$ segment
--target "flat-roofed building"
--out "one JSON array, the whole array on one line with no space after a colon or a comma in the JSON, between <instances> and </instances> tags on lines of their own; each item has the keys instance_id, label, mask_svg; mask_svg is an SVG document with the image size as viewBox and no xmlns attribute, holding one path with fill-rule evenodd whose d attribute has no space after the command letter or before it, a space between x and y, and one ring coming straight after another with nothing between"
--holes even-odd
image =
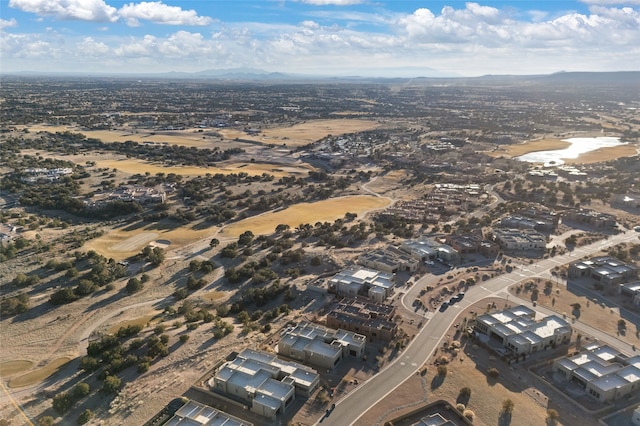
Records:
<instances>
[{"instance_id":1,"label":"flat-roofed building","mask_svg":"<svg viewBox=\"0 0 640 426\"><path fill-rule=\"evenodd\" d=\"M515 251L526 250L540 250L546 248L546 237L533 229L509 229L495 228L493 232L496 243L500 245L505 250L511 250Z\"/></svg>"},{"instance_id":2,"label":"flat-roofed building","mask_svg":"<svg viewBox=\"0 0 640 426\"><path fill-rule=\"evenodd\" d=\"M164 425L167 426L253 426L253 423L248 422L214 408L190 400L179 409L176 412Z\"/></svg>"},{"instance_id":3,"label":"flat-roofed building","mask_svg":"<svg viewBox=\"0 0 640 426\"><path fill-rule=\"evenodd\" d=\"M441 259L442 260L449 263L454 264L459 262L459 253L451 246L435 241L424 238L421 238L417 240L409 240L403 243L400 247L400 249L408 253L413 257L423 262L429 260Z\"/></svg>"},{"instance_id":4,"label":"flat-roofed building","mask_svg":"<svg viewBox=\"0 0 640 426\"><path fill-rule=\"evenodd\" d=\"M560 374L566 379L582 386L588 394L602 402L615 400L640 390L640 356L628 357L607 345L590 344L583 347L580 353L570 357L564 357L554 361L553 372Z\"/></svg>"},{"instance_id":5,"label":"flat-roofed building","mask_svg":"<svg viewBox=\"0 0 640 426\"><path fill-rule=\"evenodd\" d=\"M502 345L517 355L528 354L554 346L558 344L567 343L570 339L572 329L568 322L561 318L554 315L544 317L539 322L535 320L535 312L522 304L502 311L481 315L476 318L475 327L476 331L498 339Z\"/></svg>"},{"instance_id":6,"label":"flat-roofed building","mask_svg":"<svg viewBox=\"0 0 640 426\"><path fill-rule=\"evenodd\" d=\"M321 368L332 369L346 356L361 357L364 353L366 337L360 334L345 330L336 330L304 321L299 324L284 331L278 344L278 354Z\"/></svg>"},{"instance_id":7,"label":"flat-roofed building","mask_svg":"<svg viewBox=\"0 0 640 426\"><path fill-rule=\"evenodd\" d=\"M389 341L397 334L398 326L392 319L396 308L392 305L373 303L361 299L349 298L345 298L340 302L327 314L326 321L328 327L343 329L364 335L371 341L378 340Z\"/></svg>"},{"instance_id":8,"label":"flat-roofed building","mask_svg":"<svg viewBox=\"0 0 640 426\"><path fill-rule=\"evenodd\" d=\"M362 254L358 259L359 264L365 267L385 272L394 274L400 271L408 271L413 272L417 270L420 263L416 260L404 254L396 249L390 248L386 250L378 250Z\"/></svg>"},{"instance_id":9,"label":"flat-roofed building","mask_svg":"<svg viewBox=\"0 0 640 426\"><path fill-rule=\"evenodd\" d=\"M620 284L618 288L618 293L628 297L632 301L633 305L637 307L640 306L640 281L637 281L625 284Z\"/></svg>"},{"instance_id":10,"label":"flat-roofed building","mask_svg":"<svg viewBox=\"0 0 640 426\"><path fill-rule=\"evenodd\" d=\"M293 401L296 394L308 396L316 389L319 383L319 376L315 370L292 362L287 362L267 353L245 349L232 360L224 364L209 382L209 386L214 390L228 397L246 403L251 411L265 417L273 419L283 412Z\"/></svg>"},{"instance_id":11,"label":"flat-roofed building","mask_svg":"<svg viewBox=\"0 0 640 426\"><path fill-rule=\"evenodd\" d=\"M629 282L638 278L638 268L634 265L623 262L618 259L608 256L601 256L590 259L577 261L570 264L568 270L568 274L570 278L582 278L584 277L591 278L604 285L614 285Z\"/></svg>"},{"instance_id":12,"label":"flat-roofed building","mask_svg":"<svg viewBox=\"0 0 640 426\"><path fill-rule=\"evenodd\" d=\"M361 296L365 296L380 303L392 294L394 283L394 278L392 274L365 268L350 267L337 274L329 280L329 288L333 290L340 295L352 297Z\"/></svg>"},{"instance_id":13,"label":"flat-roofed building","mask_svg":"<svg viewBox=\"0 0 640 426\"><path fill-rule=\"evenodd\" d=\"M616 226L617 218L615 215L611 214L603 213L592 210L580 208L582 209L567 210L562 216L566 219L573 220L577 222L589 224L597 228L611 228Z\"/></svg>"}]
</instances>

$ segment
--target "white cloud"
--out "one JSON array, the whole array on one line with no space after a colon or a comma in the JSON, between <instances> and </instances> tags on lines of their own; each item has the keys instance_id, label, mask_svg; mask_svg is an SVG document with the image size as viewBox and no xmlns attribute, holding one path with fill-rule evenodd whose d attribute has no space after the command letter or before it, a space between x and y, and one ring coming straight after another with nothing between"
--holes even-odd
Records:
<instances>
[{"instance_id":1,"label":"white cloud","mask_svg":"<svg viewBox=\"0 0 640 426\"><path fill-rule=\"evenodd\" d=\"M579 0L583 3L593 5L640 5L640 0Z\"/></svg>"},{"instance_id":2,"label":"white cloud","mask_svg":"<svg viewBox=\"0 0 640 426\"><path fill-rule=\"evenodd\" d=\"M170 6L158 1L156 2L143 2L135 4L131 3L122 7L119 11L119 15L131 26L139 26L139 20L147 20L158 24L175 25L201 26L210 24L213 20L209 17L199 16L195 10L184 10L178 6Z\"/></svg>"},{"instance_id":3,"label":"white cloud","mask_svg":"<svg viewBox=\"0 0 640 426\"><path fill-rule=\"evenodd\" d=\"M5 29L3 28L16 27L17 25L17 21L13 18L10 20L8 20L0 19L0 30Z\"/></svg>"},{"instance_id":4,"label":"white cloud","mask_svg":"<svg viewBox=\"0 0 640 426\"><path fill-rule=\"evenodd\" d=\"M114 7L108 5L102 0L9 0L9 6L27 12L34 13L40 16L52 16L58 19L65 20L76 20L100 22L114 22L118 20L117 11Z\"/></svg>"},{"instance_id":5,"label":"white cloud","mask_svg":"<svg viewBox=\"0 0 640 426\"><path fill-rule=\"evenodd\" d=\"M110 52L110 48L106 44L102 42L97 42L91 37L85 37L82 41L76 44L76 50L83 55L98 57L106 54Z\"/></svg>"},{"instance_id":6,"label":"white cloud","mask_svg":"<svg viewBox=\"0 0 640 426\"><path fill-rule=\"evenodd\" d=\"M445 7L440 12L422 8L406 14L393 14L387 11L381 11L375 25L368 25L365 31L340 18L332 20L330 15L319 17L316 11L297 24L260 22L230 23L216 26L215 33L179 31L168 34L148 33L129 37L96 32L90 37L74 37L71 33L10 35L11 20L6 26L0 39L0 54L6 70L37 69L44 63L52 70L79 70L123 72L195 71L211 68L249 67L277 71L319 74L340 73L345 70L369 69L369 75L375 75L375 68L425 67L467 75L516 73L523 74L551 72L559 70L608 70L637 69L640 65L634 58L640 58L640 12L639 8L591 6L588 13L563 13L553 19L542 13L498 9L470 2L461 8ZM163 3L144 3L163 5L153 13L134 8L127 19L156 21L168 20ZM176 20L185 18L174 12Z\"/></svg>"}]
</instances>

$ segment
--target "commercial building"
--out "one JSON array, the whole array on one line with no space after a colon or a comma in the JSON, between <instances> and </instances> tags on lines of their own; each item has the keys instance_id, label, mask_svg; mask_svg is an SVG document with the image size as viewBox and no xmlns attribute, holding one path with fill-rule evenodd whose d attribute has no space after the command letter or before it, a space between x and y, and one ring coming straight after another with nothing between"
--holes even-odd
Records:
<instances>
[{"instance_id":1,"label":"commercial building","mask_svg":"<svg viewBox=\"0 0 640 426\"><path fill-rule=\"evenodd\" d=\"M362 266L385 272L394 274L400 271L406 271L415 272L418 268L420 263L415 259L410 257L396 249L391 247L386 250L377 250L363 254L359 257L358 262Z\"/></svg>"},{"instance_id":2,"label":"commercial building","mask_svg":"<svg viewBox=\"0 0 640 426\"><path fill-rule=\"evenodd\" d=\"M611 201L613 203L621 205L628 208L632 208L636 209L640 208L640 194L636 193L628 193L624 194L616 194L612 196Z\"/></svg>"},{"instance_id":3,"label":"commercial building","mask_svg":"<svg viewBox=\"0 0 640 426\"><path fill-rule=\"evenodd\" d=\"M327 314L326 321L328 327L343 329L361 334L365 336L371 341L378 340L389 341L396 336L398 329L398 325L392 320L396 308L392 305L372 303L365 300L354 298L345 298L340 302Z\"/></svg>"},{"instance_id":4,"label":"commercial building","mask_svg":"<svg viewBox=\"0 0 640 426\"><path fill-rule=\"evenodd\" d=\"M540 250L546 248L546 237L533 229L507 229L497 228L493 230L495 242L504 250L512 251L527 250Z\"/></svg>"},{"instance_id":5,"label":"commercial building","mask_svg":"<svg viewBox=\"0 0 640 426\"><path fill-rule=\"evenodd\" d=\"M163 426L253 426L253 423L248 422L208 406L190 400L177 411Z\"/></svg>"},{"instance_id":6,"label":"commercial building","mask_svg":"<svg viewBox=\"0 0 640 426\"><path fill-rule=\"evenodd\" d=\"M597 228L611 228L615 226L618 218L614 215L581 208L581 209L568 210L562 215L566 219L582 223L585 223Z\"/></svg>"},{"instance_id":7,"label":"commercial building","mask_svg":"<svg viewBox=\"0 0 640 426\"><path fill-rule=\"evenodd\" d=\"M295 326L287 329L282 333L278 346L278 354L321 368L332 369L345 357L350 356L360 358L364 353L366 340L366 336L342 329L337 330L304 321Z\"/></svg>"},{"instance_id":8,"label":"commercial building","mask_svg":"<svg viewBox=\"0 0 640 426\"><path fill-rule=\"evenodd\" d=\"M363 296L378 302L382 302L393 293L394 278L393 275L388 273L365 268L350 267L337 274L329 280L329 289L335 292L339 295L352 297Z\"/></svg>"},{"instance_id":9,"label":"commercial building","mask_svg":"<svg viewBox=\"0 0 640 426\"><path fill-rule=\"evenodd\" d=\"M636 307L640 307L640 281L636 281L631 283L623 284L619 284L618 290L619 294L626 296L632 303Z\"/></svg>"},{"instance_id":10,"label":"commercial building","mask_svg":"<svg viewBox=\"0 0 640 426\"><path fill-rule=\"evenodd\" d=\"M579 354L569 357L565 357L554 361L553 371L561 375L566 379L583 387L587 393L601 402L605 402L615 400L640 390L640 355L628 357L611 347L594 343L583 347Z\"/></svg>"},{"instance_id":11,"label":"commercial building","mask_svg":"<svg viewBox=\"0 0 640 426\"><path fill-rule=\"evenodd\" d=\"M632 264L628 264L610 256L601 256L590 259L577 261L570 264L568 270L568 276L571 278L590 278L604 285L614 285L629 282L637 279L638 275L638 267Z\"/></svg>"},{"instance_id":12,"label":"commercial building","mask_svg":"<svg viewBox=\"0 0 640 426\"><path fill-rule=\"evenodd\" d=\"M293 402L295 395L309 396L317 387L319 383L319 376L316 371L308 367L292 362L284 361L269 353L245 349L232 360L222 365L213 378L209 380L209 387L225 396L246 404L251 411L267 418L274 419L286 409Z\"/></svg>"},{"instance_id":13,"label":"commercial building","mask_svg":"<svg viewBox=\"0 0 640 426\"><path fill-rule=\"evenodd\" d=\"M515 355L528 354L552 347L558 344L568 343L571 337L572 329L569 323L556 315L547 316L536 322L535 316L536 312L523 305L514 307L493 313L481 315L476 318L475 330L487 336L488 339L495 338L507 349Z\"/></svg>"},{"instance_id":14,"label":"commercial building","mask_svg":"<svg viewBox=\"0 0 640 426\"><path fill-rule=\"evenodd\" d=\"M459 253L451 246L435 241L424 238L416 240L410 240L403 243L400 247L400 249L408 253L413 257L423 262L430 260L440 259L445 262L453 264L458 263L459 259Z\"/></svg>"}]
</instances>

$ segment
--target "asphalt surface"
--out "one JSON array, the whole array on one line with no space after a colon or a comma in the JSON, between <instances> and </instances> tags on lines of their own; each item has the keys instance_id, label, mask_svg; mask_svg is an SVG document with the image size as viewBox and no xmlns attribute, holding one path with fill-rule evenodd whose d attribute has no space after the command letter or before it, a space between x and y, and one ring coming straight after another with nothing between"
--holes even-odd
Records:
<instances>
[{"instance_id":1,"label":"asphalt surface","mask_svg":"<svg viewBox=\"0 0 640 426\"><path fill-rule=\"evenodd\" d=\"M477 284L467 290L464 299L442 312L424 314L429 319L402 354L389 364L379 373L359 386L337 403L330 416L323 418L322 426L339 426L352 425L368 410L417 372L438 346L463 309L485 298L507 296L506 289L511 285L524 279L540 276L548 279L553 268L576 260L618 243L637 240L639 234L631 230L574 250L564 255L542 260L530 265L515 265L512 272ZM610 344L627 353L632 351L632 347L616 338L578 321L571 325L577 330L593 336L599 340ZM433 276L429 274L417 281L407 293L403 296L403 300L413 301L425 285L433 280ZM534 310L548 315L557 313L538 306ZM531 306L529 301L510 296L514 303L520 303Z\"/></svg>"}]
</instances>

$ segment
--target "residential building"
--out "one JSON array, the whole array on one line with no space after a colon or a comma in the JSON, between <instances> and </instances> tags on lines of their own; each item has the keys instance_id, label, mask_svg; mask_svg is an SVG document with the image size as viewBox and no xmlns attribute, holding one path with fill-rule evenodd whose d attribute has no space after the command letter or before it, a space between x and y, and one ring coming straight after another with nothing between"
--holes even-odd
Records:
<instances>
[{"instance_id":1,"label":"residential building","mask_svg":"<svg viewBox=\"0 0 640 426\"><path fill-rule=\"evenodd\" d=\"M253 423L248 422L214 408L190 400L179 409L176 412L163 426L253 426Z\"/></svg>"},{"instance_id":2,"label":"residential building","mask_svg":"<svg viewBox=\"0 0 640 426\"><path fill-rule=\"evenodd\" d=\"M615 400L640 390L640 354L629 358L615 349L606 345L601 345L594 343L583 347L579 354L569 357L561 358L553 362L553 371L566 379L583 387L587 393L601 402L606 402Z\"/></svg>"},{"instance_id":3,"label":"residential building","mask_svg":"<svg viewBox=\"0 0 640 426\"><path fill-rule=\"evenodd\" d=\"M570 324L563 319L555 315L547 316L536 322L535 316L536 312L523 305L492 313L481 315L476 318L475 330L487 336L488 339L497 338L501 344L515 355L530 354L560 344L569 342L572 331Z\"/></svg>"},{"instance_id":4,"label":"residential building","mask_svg":"<svg viewBox=\"0 0 640 426\"><path fill-rule=\"evenodd\" d=\"M533 229L507 229L497 228L493 230L495 242L504 250L512 251L529 250L540 250L546 248L546 237Z\"/></svg>"},{"instance_id":5,"label":"residential building","mask_svg":"<svg viewBox=\"0 0 640 426\"><path fill-rule=\"evenodd\" d=\"M393 322L393 316L396 308L392 305L374 303L358 298L345 298L327 314L326 323L328 327L343 329L361 334L367 337L371 341L378 340L389 341L394 338L398 331L398 327L397 323Z\"/></svg>"},{"instance_id":6,"label":"residential building","mask_svg":"<svg viewBox=\"0 0 640 426\"><path fill-rule=\"evenodd\" d=\"M577 261L570 264L568 270L568 276L571 278L590 278L604 285L614 285L629 282L638 278L638 268L634 265L628 264L610 256L601 256L590 259Z\"/></svg>"},{"instance_id":7,"label":"residential building","mask_svg":"<svg viewBox=\"0 0 640 426\"><path fill-rule=\"evenodd\" d=\"M332 369L346 356L361 357L364 353L366 336L342 329L336 330L303 321L296 326L286 329L282 334L278 347L278 354L321 368Z\"/></svg>"},{"instance_id":8,"label":"residential building","mask_svg":"<svg viewBox=\"0 0 640 426\"><path fill-rule=\"evenodd\" d=\"M245 349L231 361L227 362L220 367L213 378L209 380L209 386L215 391L246 404L251 411L267 418L274 419L286 409L293 402L295 395L309 396L319 386L319 376L316 371L308 367L292 362L284 361L269 353Z\"/></svg>"},{"instance_id":9,"label":"residential building","mask_svg":"<svg viewBox=\"0 0 640 426\"><path fill-rule=\"evenodd\" d=\"M352 297L361 296L365 296L372 300L379 302L383 302L393 291L394 279L393 275L388 273L365 268L350 267L337 274L329 280L329 286L330 290L334 291L339 295Z\"/></svg>"}]
</instances>

